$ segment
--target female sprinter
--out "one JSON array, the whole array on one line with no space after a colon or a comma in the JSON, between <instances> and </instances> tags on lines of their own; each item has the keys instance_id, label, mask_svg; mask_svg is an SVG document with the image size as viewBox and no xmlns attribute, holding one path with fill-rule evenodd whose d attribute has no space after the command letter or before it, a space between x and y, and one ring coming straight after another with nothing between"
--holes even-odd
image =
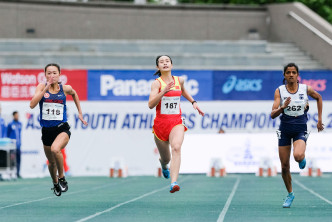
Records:
<instances>
[{"instance_id":1,"label":"female sprinter","mask_svg":"<svg viewBox=\"0 0 332 222\"><path fill-rule=\"evenodd\" d=\"M152 84L148 105L150 109L156 108L156 116L153 128L154 138L160 154L160 159L163 175L167 180L171 176L171 185L170 192L173 193L180 190L180 186L176 182L178 177L181 159L181 148L184 138L184 133L187 129L183 122L181 116L180 99L181 95L192 103L194 109L197 110L200 115L204 116L204 113L201 111L196 102L184 87L184 79L176 76L172 76L171 71L173 66L171 58L166 55L156 57L156 66L158 71L154 74L160 76ZM167 165L171 159L172 155L172 160L170 166L170 172ZM169 144L171 147L172 152L170 153Z\"/></svg>"},{"instance_id":2,"label":"female sprinter","mask_svg":"<svg viewBox=\"0 0 332 222\"><path fill-rule=\"evenodd\" d=\"M42 140L44 147L44 151L49 162L48 168L53 181L54 187L53 189L56 196L60 196L62 192L66 192L68 189L67 181L65 180L63 168L63 157L61 151L67 144L70 138L71 132L69 131L70 127L67 122L66 107L66 96L71 95L76 105L79 114L79 118L86 126L87 122L83 120L82 113L78 96L75 90L69 85L62 85L59 83L60 73L60 67L56 64L48 64L45 68L46 83L41 83L37 86L35 94L30 103L30 108L32 109L36 107L39 102L40 110L40 123L42 127Z\"/></svg>"},{"instance_id":3,"label":"female sprinter","mask_svg":"<svg viewBox=\"0 0 332 222\"><path fill-rule=\"evenodd\" d=\"M297 65L292 62L284 67L284 84L278 87L275 92L273 105L271 115L273 119L282 114L280 118L281 122L279 129L277 132L278 137L279 155L281 163L282 173L282 177L288 193L287 197L283 204L283 208L289 208L291 205L294 198L294 194L292 188L290 169L290 163L291 145L293 141L293 152L294 158L299 164L299 169L304 169L306 165L305 153L306 147L306 141L309 135L307 131L307 112L309 108L308 101L308 95L317 101L318 115L318 119L317 126L318 132L322 131L325 127L322 123L322 97L310 86L298 83L298 79L299 73Z\"/></svg>"}]
</instances>

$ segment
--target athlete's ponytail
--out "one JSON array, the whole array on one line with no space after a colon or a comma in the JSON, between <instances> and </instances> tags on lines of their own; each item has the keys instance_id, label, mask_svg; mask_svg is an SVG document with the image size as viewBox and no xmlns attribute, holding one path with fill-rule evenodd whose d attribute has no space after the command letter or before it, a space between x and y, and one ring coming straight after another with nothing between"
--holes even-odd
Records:
<instances>
[{"instance_id":1,"label":"athlete's ponytail","mask_svg":"<svg viewBox=\"0 0 332 222\"><path fill-rule=\"evenodd\" d=\"M160 55L156 57L156 66L158 66L159 62L159 58L163 56L167 56L170 60L172 65L172 60L170 56L166 55ZM161 74L161 73L159 69L154 73L154 75L158 75L160 78Z\"/></svg>"}]
</instances>

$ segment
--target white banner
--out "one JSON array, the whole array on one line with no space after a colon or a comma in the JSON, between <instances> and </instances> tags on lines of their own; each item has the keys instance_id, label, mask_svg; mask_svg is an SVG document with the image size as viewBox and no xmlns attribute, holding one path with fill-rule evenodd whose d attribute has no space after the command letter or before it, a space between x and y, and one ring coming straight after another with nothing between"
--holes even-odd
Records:
<instances>
[{"instance_id":1,"label":"white banner","mask_svg":"<svg viewBox=\"0 0 332 222\"><path fill-rule=\"evenodd\" d=\"M78 118L77 111L74 102L68 102L68 121L71 126L72 137L67 147L67 153L71 174L75 176L86 175L109 175L110 159L115 158L123 158L128 168L129 175L151 175L155 173L158 165L158 156L155 152L155 146L153 138L152 129L155 110L149 110L147 102L91 102L85 101L81 103L85 120L90 124L85 128ZM273 101L249 101L230 102L212 101L210 102L199 102L200 108L206 113L205 117L200 117L189 102L183 102L181 107L183 114L186 118L186 124L189 129L185 136L188 137L192 134L216 134L221 126L227 133L252 133L253 137L257 133L275 132L279 124L279 117L273 120L269 117ZM39 120L39 108L30 109L28 100L23 102L1 102L2 114L7 124L11 119L11 112L18 110L22 124L22 160L21 171L23 177L39 176L48 175L45 157L42 146ZM327 132L331 132L332 124L332 102L324 102L324 111L323 119ZM312 132L316 132L317 110L314 102L310 107L308 127ZM235 153L243 154L243 149L238 152L234 149ZM183 158L185 162L186 155L184 150ZM277 142L268 142L273 145ZM187 167L182 164L183 170ZM205 171L206 167L201 170Z\"/></svg>"},{"instance_id":2,"label":"white banner","mask_svg":"<svg viewBox=\"0 0 332 222\"><path fill-rule=\"evenodd\" d=\"M187 135L182 147L182 154L181 173L208 173L211 169L211 162L215 159L220 159L225 168L227 173L256 173L263 164L265 160L270 159L273 167L276 167L278 172L281 172L281 168L278 150L278 142L276 133L269 133L253 134L243 133L239 134L236 133L232 134L196 134ZM324 172L332 172L332 167L331 163L332 157L332 146L329 140L330 134L324 133L311 133L307 142L306 156L308 165L310 164L311 160L315 160L316 165ZM291 167L291 172L299 172L298 163L294 161L293 152L290 159Z\"/></svg>"}]
</instances>

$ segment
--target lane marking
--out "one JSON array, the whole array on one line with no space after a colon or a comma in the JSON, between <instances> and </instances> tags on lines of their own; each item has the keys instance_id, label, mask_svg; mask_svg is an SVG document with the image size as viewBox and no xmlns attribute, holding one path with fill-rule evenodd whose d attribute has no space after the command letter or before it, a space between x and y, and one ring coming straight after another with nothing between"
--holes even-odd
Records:
<instances>
[{"instance_id":1,"label":"lane marking","mask_svg":"<svg viewBox=\"0 0 332 222\"><path fill-rule=\"evenodd\" d=\"M54 198L60 198L56 196L49 196L51 197L47 197L39 199L32 200L18 203L5 206L1 207L0 206L0 210L3 209L17 206L41 201ZM121 183L115 184L106 184L96 187L90 189L86 189L74 192L71 192L65 195L67 196L75 194L89 191L93 190L97 190L105 187L117 185L122 184L128 181L122 181Z\"/></svg>"},{"instance_id":2,"label":"lane marking","mask_svg":"<svg viewBox=\"0 0 332 222\"><path fill-rule=\"evenodd\" d=\"M132 199L118 204L114 206L103 211L98 212L94 214L78 220L75 222L83 222L94 218L100 215L105 213L110 212L113 210L118 208L129 203L131 203L143 198L151 195L158 192L163 190L169 187L169 185L164 187L163 187L159 189L154 190ZM180 181L182 182L181 183L190 178L192 177L190 176L189 176Z\"/></svg>"},{"instance_id":3,"label":"lane marking","mask_svg":"<svg viewBox=\"0 0 332 222\"><path fill-rule=\"evenodd\" d=\"M331 205L332 205L332 202L329 200L325 198L319 194L309 188L308 188L304 185L295 179L292 180L298 185L305 190L306 190L319 198L324 201Z\"/></svg>"},{"instance_id":4,"label":"lane marking","mask_svg":"<svg viewBox=\"0 0 332 222\"><path fill-rule=\"evenodd\" d=\"M30 203L35 202L41 201L53 198L55 197L45 197L47 198L43 198L29 201L18 203L9 205L2 207L0 207L0 210L3 209L12 207L21 205Z\"/></svg>"},{"instance_id":5,"label":"lane marking","mask_svg":"<svg viewBox=\"0 0 332 222\"><path fill-rule=\"evenodd\" d=\"M217 222L223 222L224 220L224 218L227 212L232 200L234 196L238 186L240 182L240 178L238 177L233 187L232 191L229 196L224 207L219 216Z\"/></svg>"}]
</instances>

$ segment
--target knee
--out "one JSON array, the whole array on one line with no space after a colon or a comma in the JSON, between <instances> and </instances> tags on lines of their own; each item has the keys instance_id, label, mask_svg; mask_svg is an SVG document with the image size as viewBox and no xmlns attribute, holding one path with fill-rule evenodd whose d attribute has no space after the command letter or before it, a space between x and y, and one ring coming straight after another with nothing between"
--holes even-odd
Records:
<instances>
[{"instance_id":1,"label":"knee","mask_svg":"<svg viewBox=\"0 0 332 222\"><path fill-rule=\"evenodd\" d=\"M299 162L303 160L305 156L303 155L305 154L298 153L294 153L294 158L296 162Z\"/></svg>"},{"instance_id":2,"label":"knee","mask_svg":"<svg viewBox=\"0 0 332 222\"><path fill-rule=\"evenodd\" d=\"M52 145L51 147L51 151L53 155L58 155L56 154L61 153L61 149L58 147Z\"/></svg>"},{"instance_id":3,"label":"knee","mask_svg":"<svg viewBox=\"0 0 332 222\"><path fill-rule=\"evenodd\" d=\"M179 144L173 144L171 145L172 151L172 152L179 153L181 152L181 145Z\"/></svg>"},{"instance_id":4,"label":"knee","mask_svg":"<svg viewBox=\"0 0 332 222\"><path fill-rule=\"evenodd\" d=\"M56 162L54 160L50 161L49 159L49 167L53 168L56 167Z\"/></svg>"},{"instance_id":5,"label":"knee","mask_svg":"<svg viewBox=\"0 0 332 222\"><path fill-rule=\"evenodd\" d=\"M282 173L283 174L290 172L290 166L288 162L287 164L283 164L281 165Z\"/></svg>"}]
</instances>

